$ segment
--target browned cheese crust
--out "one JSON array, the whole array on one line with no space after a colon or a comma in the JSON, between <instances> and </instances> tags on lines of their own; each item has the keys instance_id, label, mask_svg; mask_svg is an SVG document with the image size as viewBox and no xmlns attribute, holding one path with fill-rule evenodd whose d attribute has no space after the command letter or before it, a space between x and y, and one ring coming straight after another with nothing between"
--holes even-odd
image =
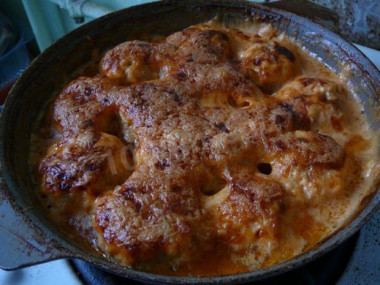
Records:
<instances>
[{"instance_id":1,"label":"browned cheese crust","mask_svg":"<svg viewBox=\"0 0 380 285\"><path fill-rule=\"evenodd\" d=\"M194 274L204 275L227 274L260 268L292 257L313 245L327 233L327 228L310 217L307 208L329 199L337 199L347 191L346 184L351 182L343 178L357 175L358 168L341 145L328 135L330 130L341 132L345 123L340 108L340 98L347 92L335 81L302 75L299 61L295 53L277 41L273 31L249 35L239 30L200 25L175 33L158 43L131 41L120 44L106 53L100 64L100 73L93 77L80 77L66 86L53 104L54 127L59 133L59 140L51 146L39 166L43 192L57 200L65 200L63 208L73 216L80 207L91 217L99 247L109 256L126 265L154 272L183 275ZM295 245L282 245L292 238L303 240Z\"/></svg>"}]
</instances>

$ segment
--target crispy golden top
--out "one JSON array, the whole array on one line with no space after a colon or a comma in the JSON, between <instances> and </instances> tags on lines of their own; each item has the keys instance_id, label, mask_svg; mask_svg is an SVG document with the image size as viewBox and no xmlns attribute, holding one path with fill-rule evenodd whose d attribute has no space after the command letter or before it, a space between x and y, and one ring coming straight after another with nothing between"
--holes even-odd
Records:
<instances>
[{"instance_id":1,"label":"crispy golden top","mask_svg":"<svg viewBox=\"0 0 380 285\"><path fill-rule=\"evenodd\" d=\"M354 183L344 177L356 176L359 171L345 151L328 133L344 130L344 119L339 107L341 97L345 95L344 88L335 82L313 76L304 76L297 55L278 41L272 30L249 35L239 30L199 25L174 33L161 42L155 43L136 41L125 42L107 52L100 63L101 72L93 77L81 77L68 84L55 101L53 107L53 118L59 137L39 166L44 192L63 204L71 219L81 208L92 220L99 246L107 255L125 264L145 270L173 274L170 270L177 270L177 274L219 275L255 269L292 257L313 245L328 233L328 228L311 216L308 209L329 200L339 201L346 191L345 183Z\"/></svg>"}]
</instances>

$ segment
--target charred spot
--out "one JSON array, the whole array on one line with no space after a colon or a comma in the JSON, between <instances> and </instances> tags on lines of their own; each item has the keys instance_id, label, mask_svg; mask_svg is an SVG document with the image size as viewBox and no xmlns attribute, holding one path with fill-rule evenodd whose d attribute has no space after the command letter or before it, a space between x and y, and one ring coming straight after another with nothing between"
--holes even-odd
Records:
<instances>
[{"instance_id":1,"label":"charred spot","mask_svg":"<svg viewBox=\"0 0 380 285\"><path fill-rule=\"evenodd\" d=\"M321 133L317 133L317 136L320 138L327 140L332 140L332 138L328 136Z\"/></svg>"},{"instance_id":2,"label":"charred spot","mask_svg":"<svg viewBox=\"0 0 380 285\"><path fill-rule=\"evenodd\" d=\"M295 62L295 57L293 53L288 49L285 47L278 44L275 45L275 50L282 55L283 55L289 59L289 60L293 62L294 60Z\"/></svg>"},{"instance_id":3,"label":"charred spot","mask_svg":"<svg viewBox=\"0 0 380 285\"><path fill-rule=\"evenodd\" d=\"M310 119L306 116L308 115L304 114L301 112L296 111L293 105L282 102L281 104L280 102L280 107L287 111L291 113L292 117L292 120L294 124L294 128L297 129L309 129L310 127ZM300 100L304 101L304 98L296 98L294 99ZM305 105L307 103L300 103ZM276 117L276 121L277 123L277 119Z\"/></svg>"},{"instance_id":4,"label":"charred spot","mask_svg":"<svg viewBox=\"0 0 380 285\"><path fill-rule=\"evenodd\" d=\"M300 83L305 87L306 87L317 81L315 78L302 78L298 80L300 81Z\"/></svg>"},{"instance_id":5,"label":"charred spot","mask_svg":"<svg viewBox=\"0 0 380 285\"><path fill-rule=\"evenodd\" d=\"M222 131L222 132L229 133L230 131L226 126L224 123L220 123L215 125L218 129Z\"/></svg>"},{"instance_id":6,"label":"charred spot","mask_svg":"<svg viewBox=\"0 0 380 285\"><path fill-rule=\"evenodd\" d=\"M181 101L180 97L176 92L173 97L175 102L180 103L181 103Z\"/></svg>"},{"instance_id":7,"label":"charred spot","mask_svg":"<svg viewBox=\"0 0 380 285\"><path fill-rule=\"evenodd\" d=\"M92 143L94 143L100 139L100 134L99 133L95 133L93 134L92 135Z\"/></svg>"},{"instance_id":8,"label":"charred spot","mask_svg":"<svg viewBox=\"0 0 380 285\"><path fill-rule=\"evenodd\" d=\"M61 178L63 175L63 173L61 169L57 166L54 165L46 168L46 172L50 175L57 178Z\"/></svg>"},{"instance_id":9,"label":"charred spot","mask_svg":"<svg viewBox=\"0 0 380 285\"><path fill-rule=\"evenodd\" d=\"M139 212L141 210L142 206L142 205L139 201L135 200L133 201L134 203L133 204L135 211Z\"/></svg>"},{"instance_id":10,"label":"charred spot","mask_svg":"<svg viewBox=\"0 0 380 285\"><path fill-rule=\"evenodd\" d=\"M134 193L136 189L133 187L127 187L125 191L122 192L122 194L125 200L129 201L133 206L134 210L138 212L139 211L141 210L142 206L143 206L141 202L135 199L134 194Z\"/></svg>"},{"instance_id":11,"label":"charred spot","mask_svg":"<svg viewBox=\"0 0 380 285\"><path fill-rule=\"evenodd\" d=\"M144 98L140 97L139 97L137 102L136 102L132 105L136 108L143 107L146 103L147 102Z\"/></svg>"},{"instance_id":12,"label":"charred spot","mask_svg":"<svg viewBox=\"0 0 380 285\"><path fill-rule=\"evenodd\" d=\"M75 93L77 94L74 94L73 98L76 102L80 104L84 104L88 102L88 99L85 97L80 93Z\"/></svg>"},{"instance_id":13,"label":"charred spot","mask_svg":"<svg viewBox=\"0 0 380 285\"><path fill-rule=\"evenodd\" d=\"M183 223L178 223L176 226L176 227L178 231L179 232L184 234L189 233L191 229L190 228L189 226Z\"/></svg>"},{"instance_id":14,"label":"charred spot","mask_svg":"<svg viewBox=\"0 0 380 285\"><path fill-rule=\"evenodd\" d=\"M263 40L258 38L258 39L253 42L256 44L263 44L266 42Z\"/></svg>"},{"instance_id":15,"label":"charred spot","mask_svg":"<svg viewBox=\"0 0 380 285\"><path fill-rule=\"evenodd\" d=\"M129 200L133 198L133 193L137 191L136 190L134 187L128 186L121 194L127 199Z\"/></svg>"},{"instance_id":16,"label":"charred spot","mask_svg":"<svg viewBox=\"0 0 380 285\"><path fill-rule=\"evenodd\" d=\"M234 31L238 37L239 37L246 40L250 40L250 37L249 36L245 34L241 31L237 29L234 29Z\"/></svg>"},{"instance_id":17,"label":"charred spot","mask_svg":"<svg viewBox=\"0 0 380 285\"><path fill-rule=\"evenodd\" d=\"M230 188L236 191L245 193L244 192L246 191L246 188L238 183L237 181L233 180L231 183L230 187L232 187ZM252 196L254 196L254 193L252 193Z\"/></svg>"},{"instance_id":18,"label":"charred spot","mask_svg":"<svg viewBox=\"0 0 380 285\"><path fill-rule=\"evenodd\" d=\"M85 187L81 185L82 186L78 186L77 189L79 191L84 191L87 189Z\"/></svg>"},{"instance_id":19,"label":"charred spot","mask_svg":"<svg viewBox=\"0 0 380 285\"><path fill-rule=\"evenodd\" d=\"M102 217L102 220L108 223L110 220L110 215L109 211L104 211L106 212L102 212L101 219Z\"/></svg>"},{"instance_id":20,"label":"charred spot","mask_svg":"<svg viewBox=\"0 0 380 285\"><path fill-rule=\"evenodd\" d=\"M88 171L93 171L98 170L103 168L103 165L101 163L95 162L90 162L85 164L85 169Z\"/></svg>"},{"instance_id":21,"label":"charred spot","mask_svg":"<svg viewBox=\"0 0 380 285\"><path fill-rule=\"evenodd\" d=\"M94 121L90 119L91 120L87 120L83 122L83 128L88 128L94 126Z\"/></svg>"},{"instance_id":22,"label":"charred spot","mask_svg":"<svg viewBox=\"0 0 380 285\"><path fill-rule=\"evenodd\" d=\"M170 210L173 212L177 213L181 213L182 204L181 200L178 199L174 199L170 201L169 206Z\"/></svg>"},{"instance_id":23,"label":"charred spot","mask_svg":"<svg viewBox=\"0 0 380 285\"><path fill-rule=\"evenodd\" d=\"M287 149L287 148L286 144L282 141L276 141L275 145L277 146L275 147L279 147L278 148L283 150Z\"/></svg>"},{"instance_id":24,"label":"charred spot","mask_svg":"<svg viewBox=\"0 0 380 285\"><path fill-rule=\"evenodd\" d=\"M260 57L256 57L253 62L255 66L257 66L261 65L261 64L264 60L264 58Z\"/></svg>"},{"instance_id":25,"label":"charred spot","mask_svg":"<svg viewBox=\"0 0 380 285\"><path fill-rule=\"evenodd\" d=\"M192 55L187 55L186 58L186 62L193 62L194 60Z\"/></svg>"},{"instance_id":26,"label":"charred spot","mask_svg":"<svg viewBox=\"0 0 380 285\"><path fill-rule=\"evenodd\" d=\"M111 101L107 98L105 98L101 100L101 104L104 105L109 103Z\"/></svg>"},{"instance_id":27,"label":"charred spot","mask_svg":"<svg viewBox=\"0 0 380 285\"><path fill-rule=\"evenodd\" d=\"M262 234L264 233L263 230L258 230L257 232L256 230L255 236L258 238L264 235Z\"/></svg>"},{"instance_id":28,"label":"charred spot","mask_svg":"<svg viewBox=\"0 0 380 285\"><path fill-rule=\"evenodd\" d=\"M326 95L324 94L320 94L318 97L318 98L321 102L325 103L329 102L327 99Z\"/></svg>"},{"instance_id":29,"label":"charred spot","mask_svg":"<svg viewBox=\"0 0 380 285\"><path fill-rule=\"evenodd\" d=\"M182 101L181 98L178 93L175 92L173 95L173 97L174 101L180 105L182 105Z\"/></svg>"},{"instance_id":30,"label":"charred spot","mask_svg":"<svg viewBox=\"0 0 380 285\"><path fill-rule=\"evenodd\" d=\"M172 110L166 110L166 115L167 117L173 114L175 112ZM159 122L159 126L161 123L162 122Z\"/></svg>"},{"instance_id":31,"label":"charred spot","mask_svg":"<svg viewBox=\"0 0 380 285\"><path fill-rule=\"evenodd\" d=\"M281 115L276 115L275 120L276 124L281 125L286 122L286 119Z\"/></svg>"},{"instance_id":32,"label":"charred spot","mask_svg":"<svg viewBox=\"0 0 380 285\"><path fill-rule=\"evenodd\" d=\"M146 52L145 54L144 52L143 61L145 65L150 65L152 57L152 51L153 50L149 49Z\"/></svg>"},{"instance_id":33,"label":"charred spot","mask_svg":"<svg viewBox=\"0 0 380 285\"><path fill-rule=\"evenodd\" d=\"M176 73L175 76L178 80L182 81L187 79L187 77L186 73L182 72L178 72L180 73Z\"/></svg>"},{"instance_id":34,"label":"charred spot","mask_svg":"<svg viewBox=\"0 0 380 285\"><path fill-rule=\"evenodd\" d=\"M219 33L219 34L223 40L228 41L229 39L228 35L224 33L220 32Z\"/></svg>"},{"instance_id":35,"label":"charred spot","mask_svg":"<svg viewBox=\"0 0 380 285\"><path fill-rule=\"evenodd\" d=\"M220 57L224 58L225 57L230 53L230 48L228 44L228 36L225 34L219 31L211 30L204 30L206 31L202 31L201 36L198 41L198 44L209 53L210 53L217 56L216 57L220 59ZM204 61L202 60L205 63L211 63L215 61L215 58L210 57L209 59Z\"/></svg>"},{"instance_id":36,"label":"charred spot","mask_svg":"<svg viewBox=\"0 0 380 285\"><path fill-rule=\"evenodd\" d=\"M62 180L59 185L59 189L63 191L69 190L70 189L72 185L71 185L70 181L64 180Z\"/></svg>"},{"instance_id":37,"label":"charred spot","mask_svg":"<svg viewBox=\"0 0 380 285\"><path fill-rule=\"evenodd\" d=\"M163 170L168 167L171 166L169 165L171 164L166 161L159 161L155 163L155 167L158 169Z\"/></svg>"},{"instance_id":38,"label":"charred spot","mask_svg":"<svg viewBox=\"0 0 380 285\"><path fill-rule=\"evenodd\" d=\"M91 87L85 87L84 94L86 96L90 96L93 90Z\"/></svg>"},{"instance_id":39,"label":"charred spot","mask_svg":"<svg viewBox=\"0 0 380 285\"><path fill-rule=\"evenodd\" d=\"M172 188L172 191L176 193L180 193L182 189L180 186L176 185L175 184Z\"/></svg>"}]
</instances>

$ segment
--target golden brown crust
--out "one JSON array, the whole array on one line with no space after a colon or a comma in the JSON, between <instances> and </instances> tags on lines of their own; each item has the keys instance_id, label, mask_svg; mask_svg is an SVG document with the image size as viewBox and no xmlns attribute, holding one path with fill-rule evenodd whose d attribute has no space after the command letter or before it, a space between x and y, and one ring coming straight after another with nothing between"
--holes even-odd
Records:
<instances>
[{"instance_id":1,"label":"golden brown crust","mask_svg":"<svg viewBox=\"0 0 380 285\"><path fill-rule=\"evenodd\" d=\"M296 63L296 59L294 55L290 50L274 41L265 41L261 39L253 42L249 48L242 54L240 59L242 67L245 73L247 73L249 77L266 91L271 92L276 90L290 79L299 73L299 68Z\"/></svg>"},{"instance_id":2,"label":"golden brown crust","mask_svg":"<svg viewBox=\"0 0 380 285\"><path fill-rule=\"evenodd\" d=\"M142 266L144 270L152 271L157 263L185 267L191 273L204 255L227 247L229 261L251 269L263 266L271 256L279 241L290 230L283 227L282 210L289 204L285 198L299 193L286 180L308 171L306 185L300 191L306 193L301 200L305 203L314 196L310 185L318 185L317 172L325 178L336 174L334 182L342 184L342 173L349 173L353 171L342 147L332 138L317 131L316 127L333 121L332 116L337 116L342 88L336 83L312 77L298 77L286 84L291 79L300 73L296 56L292 51L273 40L273 34L252 37L236 30L213 29L201 24L169 36L161 43L134 41L123 43L107 52L101 62L101 73L91 78L81 77L66 86L54 103L53 118L61 140L51 147L39 167L45 193L83 191L97 197L94 207L94 226L100 247L108 254L127 265ZM237 44L240 40L249 43L249 47L237 54ZM319 196L345 191L342 186L332 191L318 191ZM324 116L323 120L315 115L315 109ZM273 96L265 94L278 90Z\"/></svg>"}]
</instances>

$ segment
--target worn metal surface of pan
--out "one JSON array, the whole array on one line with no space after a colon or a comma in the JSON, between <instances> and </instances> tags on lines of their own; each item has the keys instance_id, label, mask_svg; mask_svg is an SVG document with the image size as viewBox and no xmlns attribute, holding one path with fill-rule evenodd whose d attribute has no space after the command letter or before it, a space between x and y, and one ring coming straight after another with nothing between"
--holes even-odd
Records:
<instances>
[{"instance_id":1,"label":"worn metal surface of pan","mask_svg":"<svg viewBox=\"0 0 380 285\"><path fill-rule=\"evenodd\" d=\"M58 41L40 55L23 74L10 92L3 112L0 129L0 159L3 178L0 182L1 189L0 194L0 267L4 269L13 269L61 258L77 258L85 260L114 273L148 283L175 283L184 284L211 283L241 283L264 278L302 265L332 249L357 231L360 227L379 206L380 198L378 172L367 197L363 200L359 209L351 220L311 250L285 262L266 268L242 274L212 277L170 277L141 272L124 267L82 247L53 224L47 217L37 199L27 164L32 130L41 113L57 94L76 74L83 65L95 59L107 50L123 41L141 38L143 34L152 33L166 35L185 28L190 25L209 20L217 15L226 22L251 16L258 21L271 21L275 26L303 44L305 48L315 54L336 72L340 72L342 68L348 68L352 70L349 76L349 87L353 88L364 108L365 113L373 129L379 129L380 125L380 73L365 56L353 46L335 34L306 19L287 12L246 2L226 1L163 1L125 9L106 16L89 23L70 33Z\"/></svg>"}]
</instances>

